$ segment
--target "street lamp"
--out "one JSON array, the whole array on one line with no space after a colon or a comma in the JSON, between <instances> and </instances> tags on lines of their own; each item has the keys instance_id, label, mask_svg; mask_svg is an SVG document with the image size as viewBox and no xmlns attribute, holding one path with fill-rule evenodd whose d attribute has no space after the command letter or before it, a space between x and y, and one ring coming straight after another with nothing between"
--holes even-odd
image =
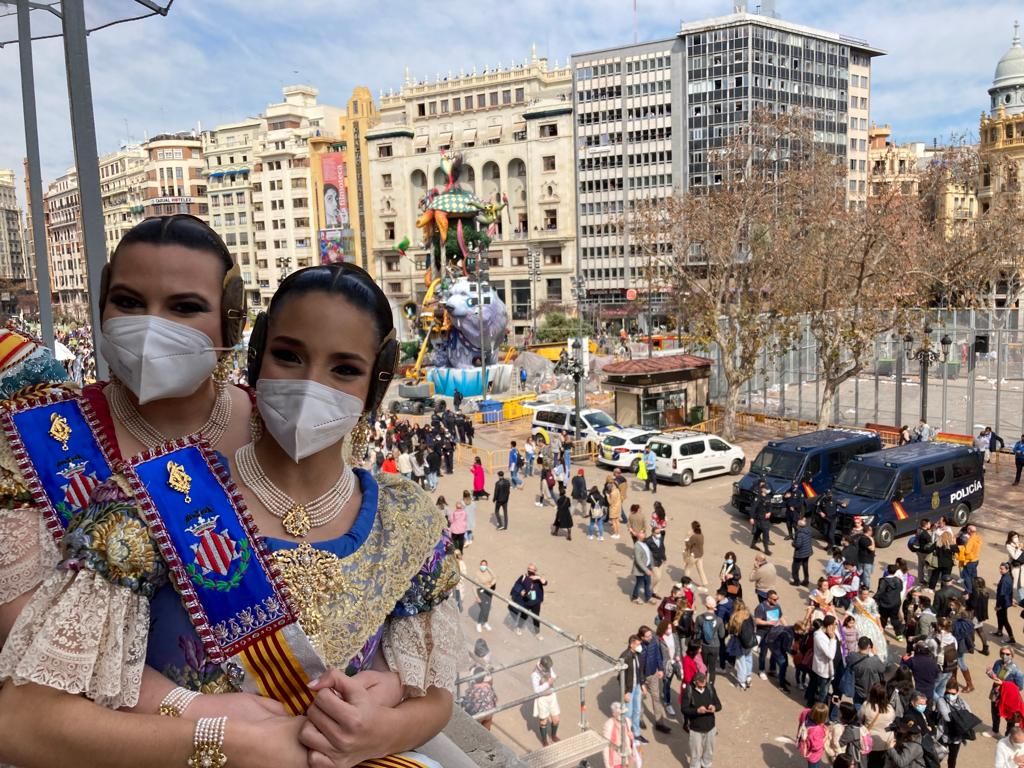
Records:
<instances>
[{"instance_id":1,"label":"street lamp","mask_svg":"<svg viewBox=\"0 0 1024 768\"><path fill-rule=\"evenodd\" d=\"M540 282L541 276L541 252L535 248L528 251L528 276L530 284L530 293L532 324L532 337L533 343L537 343L536 285Z\"/></svg>"},{"instance_id":2,"label":"street lamp","mask_svg":"<svg viewBox=\"0 0 1024 768\"><path fill-rule=\"evenodd\" d=\"M580 440L581 382L584 372L583 367L582 344L580 339L577 335L572 344L572 356L567 362L567 371L574 381L575 441Z\"/></svg>"},{"instance_id":3,"label":"street lamp","mask_svg":"<svg viewBox=\"0 0 1024 768\"><path fill-rule=\"evenodd\" d=\"M908 332L903 339L904 350L907 361L917 360L920 365L921 399L920 419L927 423L928 393L928 377L930 367L937 362L945 362L948 358L952 343L951 339L948 334L944 334L940 340L941 352L933 348L931 340L933 329L926 324L923 330L923 338L920 347L913 349L914 337Z\"/></svg>"}]
</instances>

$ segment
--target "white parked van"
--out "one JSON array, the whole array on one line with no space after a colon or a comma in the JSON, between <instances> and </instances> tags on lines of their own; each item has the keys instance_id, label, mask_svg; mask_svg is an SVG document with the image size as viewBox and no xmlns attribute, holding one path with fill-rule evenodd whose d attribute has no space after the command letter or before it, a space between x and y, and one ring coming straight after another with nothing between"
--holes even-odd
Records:
<instances>
[{"instance_id":1,"label":"white parked van","mask_svg":"<svg viewBox=\"0 0 1024 768\"><path fill-rule=\"evenodd\" d=\"M543 430L550 434L564 431L575 438L576 428L575 412L573 407L558 405L535 406L530 432L535 436ZM601 441L606 434L621 428L606 412L596 409L581 409L580 438L586 440Z\"/></svg>"},{"instance_id":2,"label":"white parked van","mask_svg":"<svg viewBox=\"0 0 1024 768\"><path fill-rule=\"evenodd\" d=\"M735 475L741 472L745 464L745 454L741 448L728 443L718 436L695 432L679 432L655 436L647 443L656 455L656 477L687 486L695 479L728 473Z\"/></svg>"}]
</instances>

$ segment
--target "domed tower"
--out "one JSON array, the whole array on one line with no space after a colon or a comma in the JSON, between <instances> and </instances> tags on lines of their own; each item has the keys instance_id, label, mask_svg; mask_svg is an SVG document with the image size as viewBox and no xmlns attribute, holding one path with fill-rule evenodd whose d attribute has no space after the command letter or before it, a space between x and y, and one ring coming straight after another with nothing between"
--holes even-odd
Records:
<instances>
[{"instance_id":1,"label":"domed tower","mask_svg":"<svg viewBox=\"0 0 1024 768\"><path fill-rule=\"evenodd\" d=\"M981 146L982 165L978 188L978 197L981 213L988 211L995 196L1006 192L1016 193L1020 191L1020 172L1024 164L1024 52L1019 35L1019 24L1015 22L1011 47L1000 60L996 68L993 84L990 90L990 112L981 116L979 133Z\"/></svg>"},{"instance_id":2,"label":"domed tower","mask_svg":"<svg viewBox=\"0 0 1024 768\"><path fill-rule=\"evenodd\" d=\"M1019 22L1014 22L1014 34L1011 47L999 62L996 68L992 87L988 90L992 101L990 108L994 116L1001 107L1009 117L1024 113L1024 48L1021 44L1019 32Z\"/></svg>"}]
</instances>

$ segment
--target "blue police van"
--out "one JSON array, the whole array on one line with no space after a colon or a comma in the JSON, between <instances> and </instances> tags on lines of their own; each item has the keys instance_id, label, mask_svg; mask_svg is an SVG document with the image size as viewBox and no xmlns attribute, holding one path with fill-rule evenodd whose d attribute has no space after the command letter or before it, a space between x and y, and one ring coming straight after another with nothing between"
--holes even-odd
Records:
<instances>
[{"instance_id":1,"label":"blue police van","mask_svg":"<svg viewBox=\"0 0 1024 768\"><path fill-rule=\"evenodd\" d=\"M855 456L881 450L882 444L879 435L873 431L835 428L822 430L768 442L751 464L749 472L733 486L732 504L739 512L747 512L754 498L755 490L760 480L764 479L771 492L770 504L773 517L783 517L783 495L794 479L806 484L804 491L807 498L812 500L832 486L841 469Z\"/></svg>"},{"instance_id":2,"label":"blue police van","mask_svg":"<svg viewBox=\"0 0 1024 768\"><path fill-rule=\"evenodd\" d=\"M839 531L850 531L855 517L860 517L863 523L872 526L876 547L888 547L896 537L915 532L922 518L944 516L951 526L960 527L966 524L971 513L982 506L984 495L983 456L974 448L938 442L918 442L856 457L843 468L833 486L833 494L839 505Z\"/></svg>"}]
</instances>

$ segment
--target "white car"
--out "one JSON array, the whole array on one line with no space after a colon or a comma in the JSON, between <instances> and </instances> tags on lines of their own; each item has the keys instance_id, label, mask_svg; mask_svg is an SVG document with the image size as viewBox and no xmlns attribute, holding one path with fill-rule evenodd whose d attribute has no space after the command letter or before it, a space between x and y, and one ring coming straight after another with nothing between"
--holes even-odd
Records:
<instances>
[{"instance_id":1,"label":"white car","mask_svg":"<svg viewBox=\"0 0 1024 768\"><path fill-rule=\"evenodd\" d=\"M649 440L660 435L660 431L639 427L628 427L616 431L605 437L600 446L596 457L597 463L602 465L627 469L635 473L638 469L645 448Z\"/></svg>"},{"instance_id":2,"label":"white car","mask_svg":"<svg viewBox=\"0 0 1024 768\"><path fill-rule=\"evenodd\" d=\"M658 478L671 481L685 486L700 478L729 473L735 475L741 473L745 464L745 455L742 449L725 441L720 437L697 432L679 432L653 437L648 444L656 454L656 474Z\"/></svg>"}]
</instances>

